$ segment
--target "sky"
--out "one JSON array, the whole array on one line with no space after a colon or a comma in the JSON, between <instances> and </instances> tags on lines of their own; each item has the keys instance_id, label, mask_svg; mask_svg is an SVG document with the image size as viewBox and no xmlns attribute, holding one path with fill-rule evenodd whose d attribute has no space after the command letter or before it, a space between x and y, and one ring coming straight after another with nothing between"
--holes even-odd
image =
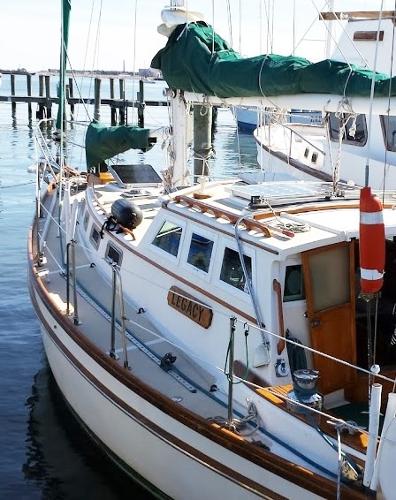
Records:
<instances>
[{"instance_id":1,"label":"sky","mask_svg":"<svg viewBox=\"0 0 396 500\"><path fill-rule=\"evenodd\" d=\"M125 61L125 70L130 71L149 66L153 55L166 44L166 38L157 33L157 27L161 22L160 11L166 4L166 0L72 0L69 42L69 58L73 68L91 70L97 69L122 71ZM296 53L315 61L324 58L325 29L322 22L317 21L319 11L328 10L329 0L185 0L186 8L203 12L208 23L214 23L215 30L229 42L232 34L234 48L248 56L271 51L281 54L290 54L293 50L293 25L297 47ZM0 68L5 69L25 68L29 71L38 71L59 67L60 23L60 10L61 0L14 0L8 3L0 17ZM392 9L393 0L334 0L335 10L378 10L383 2L384 8ZM270 12L273 4L275 8L270 25L274 35L269 37L266 12ZM231 25L228 20L227 11L228 3L231 10ZM308 28L316 20L314 26L307 32Z\"/></svg>"}]
</instances>

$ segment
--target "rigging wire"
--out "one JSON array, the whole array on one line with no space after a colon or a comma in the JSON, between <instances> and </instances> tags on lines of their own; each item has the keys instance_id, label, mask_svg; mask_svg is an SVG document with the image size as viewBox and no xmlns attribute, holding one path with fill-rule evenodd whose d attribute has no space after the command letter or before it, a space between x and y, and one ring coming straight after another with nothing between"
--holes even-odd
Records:
<instances>
[{"instance_id":1,"label":"rigging wire","mask_svg":"<svg viewBox=\"0 0 396 500\"><path fill-rule=\"evenodd\" d=\"M240 55L242 52L242 7L241 0L239 0L239 35L238 44L238 48Z\"/></svg>"},{"instance_id":2,"label":"rigging wire","mask_svg":"<svg viewBox=\"0 0 396 500\"><path fill-rule=\"evenodd\" d=\"M317 18L315 17L309 26L303 34L298 42L295 46L295 52L300 45L305 39L307 35L312 28L316 23L317 22ZM326 4L326 1L323 6L319 11L316 5L313 5L319 14L320 12ZM313 0L310 1L313 3Z\"/></svg>"},{"instance_id":3,"label":"rigging wire","mask_svg":"<svg viewBox=\"0 0 396 500\"><path fill-rule=\"evenodd\" d=\"M135 76L136 72L136 51L137 29L137 4L138 0L135 0L134 5L133 38L133 61L132 68L133 72L132 85L132 123L135 124L137 123L137 113L135 112L136 98L136 80Z\"/></svg>"},{"instance_id":4,"label":"rigging wire","mask_svg":"<svg viewBox=\"0 0 396 500\"><path fill-rule=\"evenodd\" d=\"M233 36L232 17L231 8L230 4L230 0L226 0L227 16L229 32L229 38L230 46L233 47Z\"/></svg>"},{"instance_id":5,"label":"rigging wire","mask_svg":"<svg viewBox=\"0 0 396 500\"><path fill-rule=\"evenodd\" d=\"M83 72L80 78L80 82L78 85L77 79L73 73L73 80L75 81L80 98L82 99L80 88L82 88L84 82L86 66L88 57L89 46L91 34L91 30L94 11L95 5L95 0L93 0L91 6L90 16L87 33L85 47L83 63L83 69L82 67ZM77 108L77 112L75 117L77 121L79 116L80 107L78 104ZM85 102L83 102L84 109L88 116L89 116L87 108ZM72 67L69 59L68 57L69 66Z\"/></svg>"},{"instance_id":6,"label":"rigging wire","mask_svg":"<svg viewBox=\"0 0 396 500\"><path fill-rule=\"evenodd\" d=\"M383 173L383 183L382 202L384 203L385 199L386 181L386 176L390 165L387 164L388 152L389 143L390 123L390 106L392 87L393 66L394 58L395 34L395 18L393 18L392 26L392 32L390 66L389 75L390 73L390 82L388 94L388 106L386 118L385 135L385 151ZM394 7L394 12L396 12L396 0L395 0Z\"/></svg>"},{"instance_id":7,"label":"rigging wire","mask_svg":"<svg viewBox=\"0 0 396 500\"><path fill-rule=\"evenodd\" d=\"M372 113L373 103L375 84L375 74L377 63L378 52L379 44L379 38L382 19L383 11L383 6L384 0L381 0L381 6L379 15L377 31L376 36L376 42L374 60L373 72L371 82L370 96L369 117L367 129L368 131L368 144L366 161L365 174L365 186L367 187L369 184L369 178L370 170L369 172L371 148L372 122Z\"/></svg>"},{"instance_id":8,"label":"rigging wire","mask_svg":"<svg viewBox=\"0 0 396 500\"><path fill-rule=\"evenodd\" d=\"M212 56L214 55L215 39L215 2L216 1L212 0L212 53L211 51Z\"/></svg>"},{"instance_id":9,"label":"rigging wire","mask_svg":"<svg viewBox=\"0 0 396 500\"><path fill-rule=\"evenodd\" d=\"M337 16L335 16L335 19L340 28L342 32L347 38L350 43L353 47L356 52L359 56L364 66L367 67L369 66L368 62L364 55L359 49L359 48L351 36L345 28L342 20ZM318 10L316 4L315 6L314 0L310 0L312 4L317 11L321 20L323 21L328 36L333 42L340 52L342 56L346 63L348 63L348 59L345 55L340 49L337 39L334 36L331 28L328 27L327 22L323 17L322 12ZM328 0L325 2L329 7L333 13L333 8Z\"/></svg>"}]
</instances>

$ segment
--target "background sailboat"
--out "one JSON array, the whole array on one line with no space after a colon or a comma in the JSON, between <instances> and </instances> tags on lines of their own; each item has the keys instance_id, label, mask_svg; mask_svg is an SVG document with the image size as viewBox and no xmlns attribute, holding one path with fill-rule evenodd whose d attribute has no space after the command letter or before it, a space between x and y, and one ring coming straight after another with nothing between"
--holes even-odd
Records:
<instances>
[{"instance_id":1,"label":"background sailboat","mask_svg":"<svg viewBox=\"0 0 396 500\"><path fill-rule=\"evenodd\" d=\"M281 113L273 115L268 124L258 127L255 136L258 152L258 162L265 168L270 167L272 171L287 173L295 178L310 180L316 179L331 180L337 163L342 161L343 166L340 175L343 180L364 184L366 158L370 158L372 166L372 186L378 189L394 187L396 182L394 146L392 140L394 125L394 116L385 111L382 116L376 115L369 118L367 114L356 115L345 109L323 115L323 123L322 127L287 123ZM392 13L366 12L340 14L324 13L325 22L334 23L337 18L349 19L344 32L334 50L332 58L352 64L357 62L386 73L392 73L391 63L394 43Z\"/></svg>"}]
</instances>

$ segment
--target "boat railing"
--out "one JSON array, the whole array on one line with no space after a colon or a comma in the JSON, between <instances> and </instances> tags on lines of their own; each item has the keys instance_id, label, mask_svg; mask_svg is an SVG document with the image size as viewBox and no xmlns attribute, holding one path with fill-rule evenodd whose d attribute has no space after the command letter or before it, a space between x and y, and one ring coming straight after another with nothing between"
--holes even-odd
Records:
<instances>
[{"instance_id":1,"label":"boat railing","mask_svg":"<svg viewBox=\"0 0 396 500\"><path fill-rule=\"evenodd\" d=\"M288 157L291 158L291 152L293 141L293 137L296 136L302 140L305 143L310 146L324 156L326 156L326 152L319 147L308 139L302 134L296 131L294 127L285 123L281 123L280 125L290 132L289 151ZM270 129L271 125L268 125L268 129ZM293 124L296 125L300 125L298 124Z\"/></svg>"},{"instance_id":2,"label":"boat railing","mask_svg":"<svg viewBox=\"0 0 396 500\"><path fill-rule=\"evenodd\" d=\"M121 334L121 338L124 360L123 362L124 368L130 369L128 359L126 340L126 326L125 324L126 320L124 298L122 283L122 279L119 266L114 261L108 261L112 269L112 298L111 321L111 329L110 342L111 342L109 354L113 359L118 359L115 347L116 341L116 325L117 321L116 306L116 300L118 296L120 314Z\"/></svg>"},{"instance_id":3,"label":"boat railing","mask_svg":"<svg viewBox=\"0 0 396 500\"><path fill-rule=\"evenodd\" d=\"M72 278L73 296L73 321L76 326L80 324L78 312L77 286L76 273L76 268L75 247L76 243L74 239L73 239L67 243L66 248L66 313L69 317L70 313L70 277ZM71 263L71 269L69 268Z\"/></svg>"}]
</instances>

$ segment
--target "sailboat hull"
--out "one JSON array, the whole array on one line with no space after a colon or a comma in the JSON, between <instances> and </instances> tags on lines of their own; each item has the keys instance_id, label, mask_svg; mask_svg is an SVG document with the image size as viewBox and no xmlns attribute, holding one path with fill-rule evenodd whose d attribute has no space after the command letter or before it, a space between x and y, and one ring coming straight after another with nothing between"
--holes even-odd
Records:
<instances>
[{"instance_id":1,"label":"sailboat hull","mask_svg":"<svg viewBox=\"0 0 396 500\"><path fill-rule=\"evenodd\" d=\"M135 391L129 389L110 373L76 342L40 296L31 278L31 298L41 322L44 348L55 379L66 400L84 425L124 468L133 470L154 486L156 490L175 499L189 498L194 499L223 497L231 499L252 498L297 498L312 499L321 497L259 466L205 437L149 402ZM192 484L200 486L192 489Z\"/></svg>"}]
</instances>

